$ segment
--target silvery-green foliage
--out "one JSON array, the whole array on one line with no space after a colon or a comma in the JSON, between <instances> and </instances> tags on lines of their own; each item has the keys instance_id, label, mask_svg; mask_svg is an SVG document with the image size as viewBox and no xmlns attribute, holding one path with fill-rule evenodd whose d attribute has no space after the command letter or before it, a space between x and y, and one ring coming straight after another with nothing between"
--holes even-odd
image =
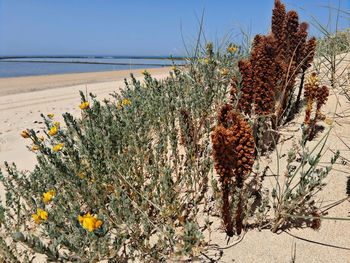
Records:
<instances>
[{"instance_id":1,"label":"silvery-green foliage","mask_svg":"<svg viewBox=\"0 0 350 263\"><path fill-rule=\"evenodd\" d=\"M336 161L339 156L339 150L331 158L329 166L322 168L319 164L323 154L323 150L331 128L330 128L324 136L318 142L310 151L305 145L305 138L302 138L298 147L291 148L287 156L287 162L286 173L283 175L283 179L279 178L276 178L277 185L272 190L271 194L273 203L274 215L272 226L272 230L275 232L285 224L291 222L296 218L301 218L305 217L305 221L309 221L310 217L315 217L309 222L312 227L314 223L320 216L319 209L316 205L316 196L318 192L322 190L325 185L325 179L331 170L332 166ZM299 154L300 158L296 159Z\"/></svg>"},{"instance_id":2,"label":"silvery-green foliage","mask_svg":"<svg viewBox=\"0 0 350 263\"><path fill-rule=\"evenodd\" d=\"M191 59L189 66L175 68L165 80L157 80L145 72L143 83L132 77L125 81L125 87L121 92L113 94L110 100L100 101L93 95L80 94L82 102L89 101L89 108L82 110L82 116L77 118L68 113L64 113L64 122L56 135L50 137L47 132L54 124L52 120L43 116L46 126L46 138L43 142L32 129L29 137L38 147L36 168L30 172L19 171L14 164L6 164L1 179L6 191L6 205L0 209L1 232L11 240L1 241L1 248L8 247L8 253L22 244L23 253L27 258L35 253L46 255L48 261L61 262L94 262L105 259L118 262L130 260L157 261L176 255L193 256L193 251L202 245L203 236L199 229L197 218L199 207L207 191L209 178L212 171L212 162L210 152L210 134L217 107L225 99L231 74L222 75L222 68L235 68L234 55L213 52L206 55L210 62L205 64L201 58ZM88 212L95 215L103 222L102 226L89 233L77 219ZM36 213L38 207L48 212L48 219L39 225L34 224L31 215ZM43 203L42 194L53 189L56 194L50 203ZM64 143L62 151L53 151L53 146L59 143ZM188 118L184 118L181 112L186 112ZM187 138L182 143L180 137Z\"/></svg>"}]
</instances>

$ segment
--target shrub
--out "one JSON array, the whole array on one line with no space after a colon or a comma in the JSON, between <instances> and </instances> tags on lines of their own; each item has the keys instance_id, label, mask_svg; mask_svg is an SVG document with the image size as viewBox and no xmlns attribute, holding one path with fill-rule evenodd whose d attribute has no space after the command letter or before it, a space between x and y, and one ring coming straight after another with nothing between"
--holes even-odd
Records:
<instances>
[{"instance_id":1,"label":"shrub","mask_svg":"<svg viewBox=\"0 0 350 263\"><path fill-rule=\"evenodd\" d=\"M24 255L15 254L20 258L38 253L46 255L48 261L78 261L83 262L107 259L119 262L129 260L158 261L170 257L181 256L194 257L204 245L199 226L197 215L208 188L208 182L212 167L210 148L210 133L218 102L224 101L231 72L222 73L226 69L233 68L235 54L230 53L223 55L212 51L205 54L207 61L198 58L191 61L190 72L176 66L168 78L161 80L154 79L145 71L143 84L132 76L120 94L113 94L114 99L101 102L92 94L88 97L81 92L81 118L76 118L68 113L64 114L64 125L42 115L46 124L45 137L42 141L33 130L25 131L25 137L32 141L38 162L33 172L19 172L14 164L6 164L6 172L1 175L6 191L6 204L1 230L13 240L25 245ZM8 251L17 250L16 244L7 239Z\"/></svg>"},{"instance_id":2,"label":"shrub","mask_svg":"<svg viewBox=\"0 0 350 263\"><path fill-rule=\"evenodd\" d=\"M329 129L322 139L310 150L305 145L305 139L303 138L299 141L299 146L291 148L288 152L286 170L282 176L276 175L276 185L272 190L272 206L274 211L274 215L271 224L271 231L276 232L284 227L290 227L299 220L303 220L309 226L315 229L319 229L322 215L315 201L317 193L321 191L325 185L324 181L331 170L333 165L337 160L340 154L338 150L331 159L330 165L323 168L319 168L319 163L323 154L323 150L331 129Z\"/></svg>"}]
</instances>

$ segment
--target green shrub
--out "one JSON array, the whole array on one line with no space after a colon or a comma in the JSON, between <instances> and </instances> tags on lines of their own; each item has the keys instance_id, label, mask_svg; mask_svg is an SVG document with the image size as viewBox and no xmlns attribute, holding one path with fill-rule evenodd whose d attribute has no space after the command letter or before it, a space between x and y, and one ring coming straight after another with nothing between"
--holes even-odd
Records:
<instances>
[{"instance_id":1,"label":"green shrub","mask_svg":"<svg viewBox=\"0 0 350 263\"><path fill-rule=\"evenodd\" d=\"M27 132L35 147L38 163L33 172L19 172L14 164L6 164L6 172L1 175L6 191L6 203L2 225L2 232L25 245L24 254L28 258L35 253L45 254L50 261L68 261L91 262L106 259L118 262L128 260L157 261L171 257L182 256L195 257L204 244L197 216L208 188L208 182L212 168L210 137L212 121L217 107L225 98L235 60L232 53L222 54L212 51L205 53L205 58L190 60L190 70L175 66L168 79L160 80L154 79L145 71L143 84L132 76L120 93L113 94L113 99L101 102L92 94L88 97L81 92L81 118L76 118L68 113L64 114L64 124L60 125L53 120L42 115L46 125L46 139L38 138L33 129ZM19 254L15 243L7 240L9 248L2 249Z\"/></svg>"}]
</instances>

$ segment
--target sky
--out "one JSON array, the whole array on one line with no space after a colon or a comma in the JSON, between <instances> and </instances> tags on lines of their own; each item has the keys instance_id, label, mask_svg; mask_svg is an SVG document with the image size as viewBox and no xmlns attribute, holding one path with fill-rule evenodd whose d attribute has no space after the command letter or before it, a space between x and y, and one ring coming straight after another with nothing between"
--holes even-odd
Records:
<instances>
[{"instance_id":1,"label":"sky","mask_svg":"<svg viewBox=\"0 0 350 263\"><path fill-rule=\"evenodd\" d=\"M207 39L218 43L227 37L239 43L241 30L248 32L252 37L259 32L263 34L269 32L273 4L274 0L126 0L0 0L0 56L29 55L101 55L178 56L185 55L185 47L191 47L195 41L199 28L199 21L204 13L204 31ZM350 0L284 0L288 10L293 9L298 12L302 21L318 21L323 25L334 26L336 19L336 10L339 5L341 10L346 11L340 13L339 28L350 28ZM313 35L319 35L318 31L312 25L309 32ZM330 5L333 9L324 7Z\"/></svg>"}]
</instances>

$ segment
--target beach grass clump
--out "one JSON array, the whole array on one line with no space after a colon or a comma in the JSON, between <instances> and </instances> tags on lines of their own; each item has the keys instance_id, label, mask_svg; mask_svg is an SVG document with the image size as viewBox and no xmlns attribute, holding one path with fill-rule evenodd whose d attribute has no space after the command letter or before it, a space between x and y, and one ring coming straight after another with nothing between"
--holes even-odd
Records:
<instances>
[{"instance_id":1,"label":"beach grass clump","mask_svg":"<svg viewBox=\"0 0 350 263\"><path fill-rule=\"evenodd\" d=\"M28 129L20 135L31 143L28 147L37 157L37 165L32 172L18 170L15 164L6 163L0 179L6 190L6 204L2 208L1 232L5 237L6 251L21 260L32 257L37 253L46 255L48 261L61 262L89 262L103 260L113 260L119 262L139 260L144 261L161 261L167 258L198 257L205 246L204 237L197 217L206 198L213 165L211 155L210 134L216 110L227 94L231 73L227 70L235 67L230 53L223 55L211 50L206 50L201 59L192 60L187 68L176 67L170 73L170 77L159 81L145 71L143 83L133 77L125 81L125 88L120 92L114 94L110 100L100 101L92 94L88 95L81 93L81 104L76 106L81 109L81 117L76 118L69 113L64 113L64 123L58 123L53 116L42 115L46 127L41 133L44 137L39 136L34 130ZM18 243L22 244L20 252Z\"/></svg>"}]
</instances>

